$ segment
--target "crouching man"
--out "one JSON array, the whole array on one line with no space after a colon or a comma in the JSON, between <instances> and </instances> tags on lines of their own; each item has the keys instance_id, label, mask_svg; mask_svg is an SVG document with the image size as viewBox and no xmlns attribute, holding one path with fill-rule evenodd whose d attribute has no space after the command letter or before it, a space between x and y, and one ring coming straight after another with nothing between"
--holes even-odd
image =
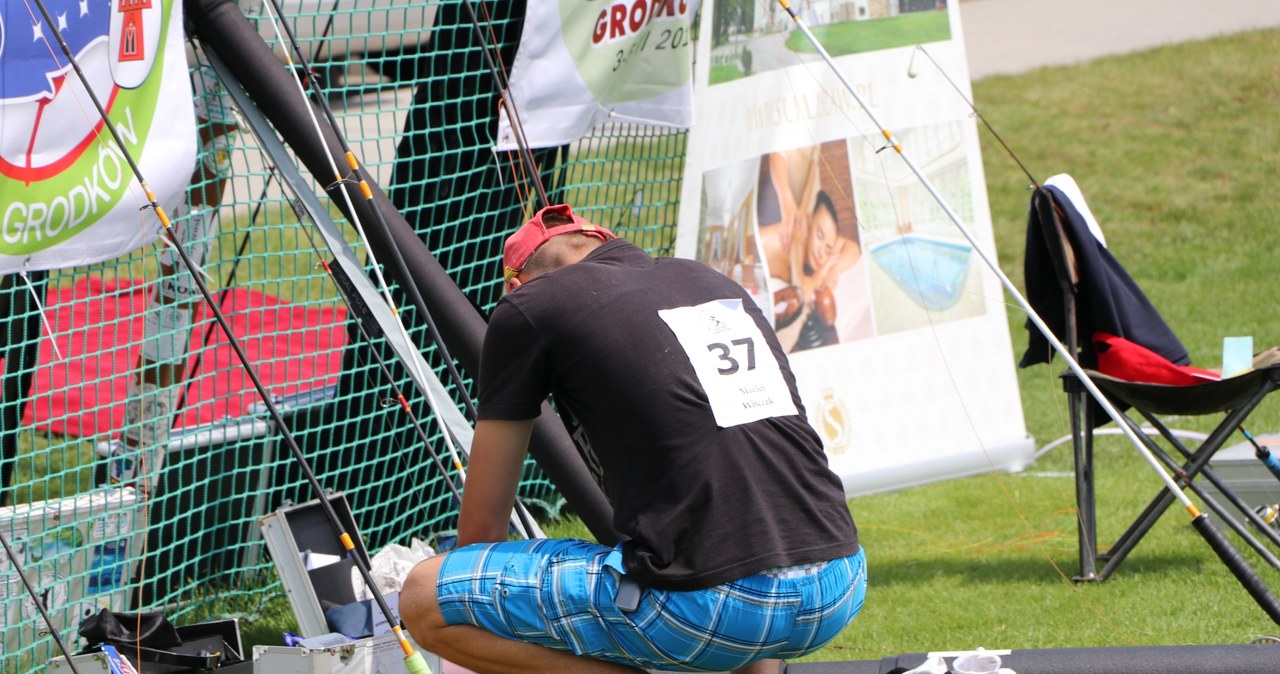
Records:
<instances>
[{"instance_id":1,"label":"crouching man","mask_svg":"<svg viewBox=\"0 0 1280 674\"><path fill-rule=\"evenodd\" d=\"M399 603L409 633L426 649L480 674L549 672L726 671L775 674L783 660L813 652L833 639L860 611L866 592L866 565L839 478L828 468L820 439L806 419L787 359L766 319L740 286L697 261L654 257L560 205L545 208L507 240L503 257L508 293L493 311L484 340L479 380L479 414L460 517L457 549L422 562L410 573ZM613 548L576 540L507 541L510 514L535 418L548 395L586 430L588 461L614 508L613 526L627 539Z\"/></svg>"}]
</instances>

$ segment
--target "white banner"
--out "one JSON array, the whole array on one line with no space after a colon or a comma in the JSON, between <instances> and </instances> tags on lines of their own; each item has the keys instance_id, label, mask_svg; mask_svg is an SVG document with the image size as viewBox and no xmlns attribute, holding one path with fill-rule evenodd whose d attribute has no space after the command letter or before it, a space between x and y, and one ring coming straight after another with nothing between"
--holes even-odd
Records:
<instances>
[{"instance_id":1,"label":"white banner","mask_svg":"<svg viewBox=\"0 0 1280 674\"><path fill-rule=\"evenodd\" d=\"M183 42L181 0L135 0L125 1L43 0L56 25L47 25L33 3L6 2L0 10L0 209L0 273L78 266L116 257L153 242L161 228L157 216L144 208L149 201L58 43L54 32L66 41L109 118L162 206L171 209L189 181L197 152L192 96Z\"/></svg>"},{"instance_id":2,"label":"white banner","mask_svg":"<svg viewBox=\"0 0 1280 674\"><path fill-rule=\"evenodd\" d=\"M545 0L529 3L510 80L510 93L530 148L551 147L575 141L603 122L616 121L686 128L692 124L692 21L697 12L698 0L614 0L610 2L584 2L580 0ZM514 150L520 146L504 109L500 111L497 150Z\"/></svg>"},{"instance_id":3,"label":"white banner","mask_svg":"<svg viewBox=\"0 0 1280 674\"><path fill-rule=\"evenodd\" d=\"M741 283L771 317L792 362L810 420L824 438L830 462L851 495L893 489L947 477L1024 466L1035 449L1024 425L1001 286L957 227L900 156L782 8L775 3L718 1L704 4L695 78L696 125L690 134L676 254L701 260ZM976 127L965 98L971 96L957 4L903 0L830 2L803 3L802 18L834 58L835 66L960 218L992 260L994 248ZM958 96L947 76L965 93Z\"/></svg>"}]
</instances>

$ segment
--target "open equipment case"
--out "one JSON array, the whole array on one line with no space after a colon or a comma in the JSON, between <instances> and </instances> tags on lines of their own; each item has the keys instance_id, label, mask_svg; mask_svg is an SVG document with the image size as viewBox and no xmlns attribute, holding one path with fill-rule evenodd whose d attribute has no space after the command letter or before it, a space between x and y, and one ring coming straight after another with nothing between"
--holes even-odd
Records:
<instances>
[{"instance_id":1,"label":"open equipment case","mask_svg":"<svg viewBox=\"0 0 1280 674\"><path fill-rule=\"evenodd\" d=\"M356 640L348 640L334 633L328 625L322 604L346 605L356 601L353 585L354 562L346 555L317 498L305 503L283 506L259 520L262 534L280 577L304 640L299 646L253 646L253 659L256 672L275 674L401 674L405 671L404 656L396 637L377 608L373 607L370 621L374 628L374 635ZM344 528L355 540L355 551L368 565L370 558L363 545L344 493L329 494L328 499ZM339 561L308 570L306 560L317 556L340 557ZM421 651L432 671L441 672L441 660L433 654ZM399 595L392 594L384 597L395 612Z\"/></svg>"}]
</instances>

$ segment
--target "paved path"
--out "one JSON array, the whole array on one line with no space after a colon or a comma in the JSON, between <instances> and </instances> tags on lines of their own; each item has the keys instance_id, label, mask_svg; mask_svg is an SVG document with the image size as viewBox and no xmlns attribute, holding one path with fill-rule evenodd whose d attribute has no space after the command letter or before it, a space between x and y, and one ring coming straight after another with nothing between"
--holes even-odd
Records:
<instances>
[{"instance_id":1,"label":"paved path","mask_svg":"<svg viewBox=\"0 0 1280 674\"><path fill-rule=\"evenodd\" d=\"M1021 73L1042 66L1072 64L1103 56L1141 50L1165 44L1197 40L1260 28L1280 27L1280 0L1025 0L962 0L961 19L972 80L992 75Z\"/></svg>"}]
</instances>

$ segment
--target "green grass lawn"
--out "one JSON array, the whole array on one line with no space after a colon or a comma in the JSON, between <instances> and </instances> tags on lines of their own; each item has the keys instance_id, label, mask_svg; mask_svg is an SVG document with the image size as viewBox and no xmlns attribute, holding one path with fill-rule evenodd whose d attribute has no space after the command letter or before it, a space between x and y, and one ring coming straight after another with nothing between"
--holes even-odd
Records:
<instances>
[{"instance_id":1,"label":"green grass lawn","mask_svg":"<svg viewBox=\"0 0 1280 674\"><path fill-rule=\"evenodd\" d=\"M1252 335L1258 348L1280 343L1280 321L1271 274L1280 245L1280 208L1271 196L1280 170L1280 127L1274 120L1280 105L1280 31L1265 31L1158 49L1090 63L980 81L974 85L977 106L1040 181L1060 171L1074 175L1107 234L1111 248L1185 342L1197 364L1217 368L1224 336ZM819 661L865 659L930 650L1236 643L1279 632L1199 537L1180 508L1171 508L1108 582L1078 586L1068 579L1077 571L1070 447L1062 444L1021 473L984 475L856 499L851 503L870 562L870 588L865 611L839 639L807 660ZM1162 485L1133 449L1115 438L1103 438L1097 450L1100 541L1111 542ZM994 140L983 135L984 161L999 257L1006 272L1020 284L1028 182ZM1027 428L1040 447L1069 432L1056 364L1018 371ZM1250 418L1254 433L1280 432L1280 396L1275 396ZM1017 358L1026 342L1020 311L1011 305L1008 318ZM246 626L246 633L278 643L279 624L264 621ZM586 535L580 523L570 519L547 528L550 536ZM1266 582L1280 590L1280 574L1244 552ZM1217 419L1175 419L1176 427L1207 431Z\"/></svg>"},{"instance_id":2,"label":"green grass lawn","mask_svg":"<svg viewBox=\"0 0 1280 674\"><path fill-rule=\"evenodd\" d=\"M950 39L951 34L947 11L943 10L913 12L887 18L810 26L810 30L832 57L868 52ZM788 35L786 42L787 48L797 53L816 53L816 49L801 31L795 30Z\"/></svg>"}]
</instances>

